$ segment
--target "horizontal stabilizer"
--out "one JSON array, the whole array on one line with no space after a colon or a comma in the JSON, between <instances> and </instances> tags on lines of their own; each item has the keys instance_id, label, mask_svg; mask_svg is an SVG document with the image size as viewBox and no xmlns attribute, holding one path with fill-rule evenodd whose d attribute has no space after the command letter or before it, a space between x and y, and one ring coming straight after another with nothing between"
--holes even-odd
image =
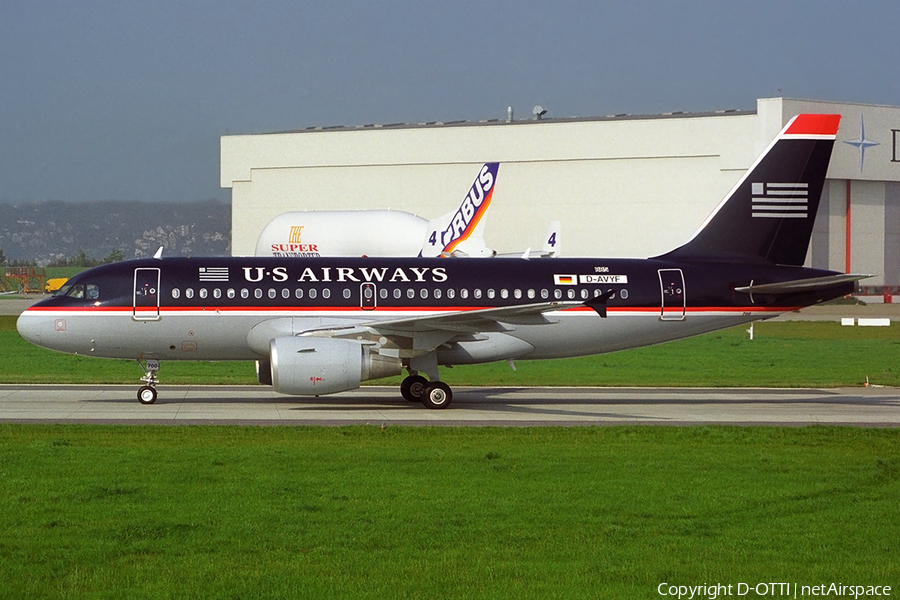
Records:
<instances>
[{"instance_id":1,"label":"horizontal stabilizer","mask_svg":"<svg viewBox=\"0 0 900 600\"><path fill-rule=\"evenodd\" d=\"M751 282L749 286L736 287L734 291L752 294L774 294L774 295L808 291L861 280L873 276L862 274L840 274L836 275L789 281L755 285Z\"/></svg>"}]
</instances>

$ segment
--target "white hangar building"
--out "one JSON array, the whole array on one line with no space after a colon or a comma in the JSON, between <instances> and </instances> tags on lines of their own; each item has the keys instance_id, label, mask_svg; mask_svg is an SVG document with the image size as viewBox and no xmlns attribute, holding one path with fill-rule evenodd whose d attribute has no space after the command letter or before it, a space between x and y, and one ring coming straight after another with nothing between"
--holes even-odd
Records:
<instances>
[{"instance_id":1,"label":"white hangar building","mask_svg":"<svg viewBox=\"0 0 900 600\"><path fill-rule=\"evenodd\" d=\"M492 201L483 236L488 246L502 252L521 252L528 248L540 249L549 221L560 221L563 256L645 257L663 253L686 241L792 116L802 112L837 113L843 115L806 264L838 271L875 274L866 286L889 286L896 294L900 285L900 107L773 98L757 100L757 110L589 118L381 125L309 129L279 133L221 137L221 186L232 189L233 254L253 255L260 232L271 219L287 211L391 208L434 219L458 207L483 162L501 162Z\"/></svg>"}]
</instances>

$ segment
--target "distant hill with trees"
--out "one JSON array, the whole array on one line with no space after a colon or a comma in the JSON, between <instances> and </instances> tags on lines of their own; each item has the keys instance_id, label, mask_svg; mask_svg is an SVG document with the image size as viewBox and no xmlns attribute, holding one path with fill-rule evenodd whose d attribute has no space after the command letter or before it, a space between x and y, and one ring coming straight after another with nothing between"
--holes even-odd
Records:
<instances>
[{"instance_id":1,"label":"distant hill with trees","mask_svg":"<svg viewBox=\"0 0 900 600\"><path fill-rule=\"evenodd\" d=\"M15 204L0 204L0 264L19 264L88 266L103 261L151 256L163 245L165 255L229 255L231 251L231 206L214 199L191 203L168 203L125 201L101 201L82 203L55 201Z\"/></svg>"}]
</instances>

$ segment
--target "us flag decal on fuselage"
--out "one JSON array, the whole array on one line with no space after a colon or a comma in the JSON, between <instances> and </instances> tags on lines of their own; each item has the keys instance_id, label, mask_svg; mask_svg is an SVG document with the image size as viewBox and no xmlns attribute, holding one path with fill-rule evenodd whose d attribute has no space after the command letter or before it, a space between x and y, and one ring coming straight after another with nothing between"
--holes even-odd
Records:
<instances>
[{"instance_id":1,"label":"us flag decal on fuselage","mask_svg":"<svg viewBox=\"0 0 900 600\"><path fill-rule=\"evenodd\" d=\"M229 280L229 271L228 267L199 267L199 281L228 282Z\"/></svg>"},{"instance_id":2,"label":"us flag decal on fuselage","mask_svg":"<svg viewBox=\"0 0 900 600\"><path fill-rule=\"evenodd\" d=\"M753 182L752 187L752 218L806 218L808 214L808 183L769 183Z\"/></svg>"}]
</instances>

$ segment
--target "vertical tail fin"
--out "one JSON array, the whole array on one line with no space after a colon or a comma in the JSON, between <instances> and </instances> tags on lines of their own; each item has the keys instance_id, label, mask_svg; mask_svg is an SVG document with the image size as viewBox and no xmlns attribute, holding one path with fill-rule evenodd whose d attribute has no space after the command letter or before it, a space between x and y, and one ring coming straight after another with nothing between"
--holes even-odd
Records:
<instances>
[{"instance_id":1,"label":"vertical tail fin","mask_svg":"<svg viewBox=\"0 0 900 600\"><path fill-rule=\"evenodd\" d=\"M554 257L561 255L561 221L550 221L545 236L545 240L542 249L541 256Z\"/></svg>"},{"instance_id":2,"label":"vertical tail fin","mask_svg":"<svg viewBox=\"0 0 900 600\"><path fill-rule=\"evenodd\" d=\"M738 260L757 258L776 264L801 266L805 259L841 115L800 114L792 119L706 220L692 239L682 246L658 258Z\"/></svg>"},{"instance_id":3,"label":"vertical tail fin","mask_svg":"<svg viewBox=\"0 0 900 600\"><path fill-rule=\"evenodd\" d=\"M499 163L486 163L481 167L460 206L456 209L439 218L430 221L422 251L420 256L429 257L451 254L467 241L471 242L470 248L483 248L484 244L482 239L483 219L490 205L499 169Z\"/></svg>"}]
</instances>

